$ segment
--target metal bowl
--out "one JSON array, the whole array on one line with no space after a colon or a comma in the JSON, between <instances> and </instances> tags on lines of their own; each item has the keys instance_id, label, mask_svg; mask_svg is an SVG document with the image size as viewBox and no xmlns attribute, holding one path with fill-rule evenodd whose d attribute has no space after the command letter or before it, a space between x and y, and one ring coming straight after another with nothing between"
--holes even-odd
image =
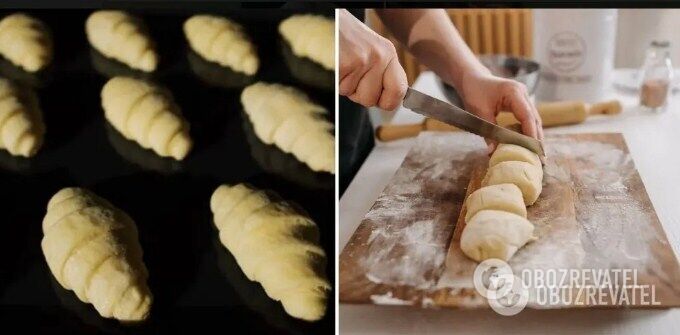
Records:
<instances>
[{"instance_id":1,"label":"metal bowl","mask_svg":"<svg viewBox=\"0 0 680 335\"><path fill-rule=\"evenodd\" d=\"M538 82L540 65L534 61L529 59L495 54L497 55L483 55L479 56L480 61L495 75L517 81L525 85L530 96L534 93ZM441 78L437 78L439 83L446 96L454 105L463 106L462 101L455 88L442 81Z\"/></svg>"}]
</instances>

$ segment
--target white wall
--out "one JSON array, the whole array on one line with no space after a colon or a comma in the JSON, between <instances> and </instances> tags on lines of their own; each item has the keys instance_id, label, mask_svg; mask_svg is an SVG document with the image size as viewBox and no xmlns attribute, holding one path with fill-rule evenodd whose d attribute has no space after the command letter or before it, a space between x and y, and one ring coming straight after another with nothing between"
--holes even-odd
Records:
<instances>
[{"instance_id":1,"label":"white wall","mask_svg":"<svg viewBox=\"0 0 680 335\"><path fill-rule=\"evenodd\" d=\"M680 67L680 9L619 9L618 16L617 39L615 61L615 67L631 67L636 68L640 66L644 58L644 53L650 42L654 39L668 39L671 43L671 52L673 65L677 68Z\"/></svg>"}]
</instances>

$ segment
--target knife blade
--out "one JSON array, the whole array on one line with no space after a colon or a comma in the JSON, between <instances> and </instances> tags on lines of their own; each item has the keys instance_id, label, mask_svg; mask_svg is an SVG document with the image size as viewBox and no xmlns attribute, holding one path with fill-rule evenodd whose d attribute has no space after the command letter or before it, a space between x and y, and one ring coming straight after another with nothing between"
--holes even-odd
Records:
<instances>
[{"instance_id":1,"label":"knife blade","mask_svg":"<svg viewBox=\"0 0 680 335\"><path fill-rule=\"evenodd\" d=\"M501 143L515 144L526 148L542 157L546 156L541 142L536 139L502 127L487 121L458 107L413 89L409 87L403 101L403 106L417 113L443 122L486 138L495 140Z\"/></svg>"}]
</instances>

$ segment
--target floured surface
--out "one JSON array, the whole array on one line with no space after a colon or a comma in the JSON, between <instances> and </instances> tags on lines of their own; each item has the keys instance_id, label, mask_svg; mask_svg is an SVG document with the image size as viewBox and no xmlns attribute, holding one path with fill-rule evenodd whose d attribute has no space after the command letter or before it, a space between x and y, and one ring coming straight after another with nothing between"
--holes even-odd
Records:
<instances>
[{"instance_id":1,"label":"floured surface","mask_svg":"<svg viewBox=\"0 0 680 335\"><path fill-rule=\"evenodd\" d=\"M340 257L340 298L342 302L431 306L470 307L487 307L486 300L476 293L472 284L472 274L477 264L463 255L458 244L463 225L461 209L469 185L470 191L478 188L488 162L484 144L479 138L469 134L423 133L393 178L364 219ZM638 281L656 285L657 298L663 306L680 304L680 270L620 134L579 134L548 137L545 144L548 155L544 179L544 190L536 204L528 208L529 219L535 224L538 240L525 246L511 259L510 264L517 275L522 269L600 269L623 268L638 269ZM529 306L541 308L530 300ZM564 307L558 304L547 308Z\"/></svg>"}]
</instances>

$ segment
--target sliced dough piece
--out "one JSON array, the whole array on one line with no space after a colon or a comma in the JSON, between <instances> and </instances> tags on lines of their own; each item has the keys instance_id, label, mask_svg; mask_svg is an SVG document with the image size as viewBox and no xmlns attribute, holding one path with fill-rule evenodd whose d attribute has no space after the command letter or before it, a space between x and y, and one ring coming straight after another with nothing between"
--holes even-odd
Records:
<instances>
[{"instance_id":1,"label":"sliced dough piece","mask_svg":"<svg viewBox=\"0 0 680 335\"><path fill-rule=\"evenodd\" d=\"M81 301L92 304L102 317L128 321L138 321L148 318L152 296L147 284L148 273L142 259L142 251L138 241L138 233L134 222L129 216L92 192L79 188L63 188L50 199L42 226L44 235L41 246L48 265L56 280L66 289L74 291Z\"/></svg>"},{"instance_id":2,"label":"sliced dough piece","mask_svg":"<svg viewBox=\"0 0 680 335\"><path fill-rule=\"evenodd\" d=\"M481 210L474 215L466 225L462 233L460 241L461 249L467 256L476 261L480 262L487 259L496 258L505 261L509 260L515 253L520 248L533 238L533 234L534 226L526 219L521 216L509 212L494 210Z\"/></svg>"},{"instance_id":3,"label":"sliced dough piece","mask_svg":"<svg viewBox=\"0 0 680 335\"><path fill-rule=\"evenodd\" d=\"M478 212L482 210L500 210L516 214L526 218L527 214L521 190L515 184L498 184L480 188L471 194L466 201L466 214L465 221L467 222Z\"/></svg>"},{"instance_id":4,"label":"sliced dough piece","mask_svg":"<svg viewBox=\"0 0 680 335\"><path fill-rule=\"evenodd\" d=\"M529 163L539 168L542 168L542 164L537 154L521 146L510 144L499 144L497 148L494 152L490 158L489 163L489 167L492 167L497 164L501 162L508 161L520 161Z\"/></svg>"},{"instance_id":5,"label":"sliced dough piece","mask_svg":"<svg viewBox=\"0 0 680 335\"><path fill-rule=\"evenodd\" d=\"M220 185L211 196L210 205L222 244L232 253L244 273L249 279L260 283L269 297L282 303L287 313L294 317L310 321L319 320L325 314L328 295L331 287L324 273L326 258L324 251L319 246L319 230L312 220L272 193L266 193L243 184L232 186Z\"/></svg>"},{"instance_id":6,"label":"sliced dough piece","mask_svg":"<svg viewBox=\"0 0 680 335\"><path fill-rule=\"evenodd\" d=\"M20 87L5 78L0 78L0 149L4 149L14 156L30 157L36 154L42 145L44 137L45 128L37 97L31 89L26 87Z\"/></svg>"},{"instance_id":7,"label":"sliced dough piece","mask_svg":"<svg viewBox=\"0 0 680 335\"><path fill-rule=\"evenodd\" d=\"M189 133L189 124L182 116L179 108L174 101L169 91L149 82L128 77L114 77L107 82L101 91L102 105L107 119L115 129L128 139L135 141L145 148L151 149L159 155L165 157L172 157L177 160L184 159L192 147L192 140Z\"/></svg>"},{"instance_id":8,"label":"sliced dough piece","mask_svg":"<svg viewBox=\"0 0 680 335\"><path fill-rule=\"evenodd\" d=\"M245 111L253 125L255 134L266 144L274 144L286 153L291 153L300 161L308 165L312 170L317 171L335 172L335 139L332 133L333 125L324 117L328 112L325 108L312 102L304 93L292 87L276 84L259 82L245 88L240 98Z\"/></svg>"},{"instance_id":9,"label":"sliced dough piece","mask_svg":"<svg viewBox=\"0 0 680 335\"><path fill-rule=\"evenodd\" d=\"M16 13L7 16L0 21L0 54L14 64L29 72L36 72L46 67L52 61L53 55L53 44L51 35L46 25L38 19L22 13Z\"/></svg>"},{"instance_id":10,"label":"sliced dough piece","mask_svg":"<svg viewBox=\"0 0 680 335\"><path fill-rule=\"evenodd\" d=\"M300 15L294 15L281 22L279 26L279 33L286 39L295 55L301 57L306 57L318 63L328 70L335 70L335 24L334 20L324 16L308 14L302 14Z\"/></svg>"},{"instance_id":11,"label":"sliced dough piece","mask_svg":"<svg viewBox=\"0 0 680 335\"><path fill-rule=\"evenodd\" d=\"M124 11L116 10L101 10L93 13L89 16L86 22L86 32L89 43L98 51L105 56L116 60L133 68L147 72L152 72L157 68L158 62L158 56L155 49L155 45L148 32L142 20Z\"/></svg>"},{"instance_id":12,"label":"sliced dough piece","mask_svg":"<svg viewBox=\"0 0 680 335\"><path fill-rule=\"evenodd\" d=\"M527 206L532 205L538 198L542 190L542 184L543 172L542 168L538 167L526 162L516 161L506 161L497 164L489 168L482 182L482 186L485 186L510 183L515 184L522 192L524 201Z\"/></svg>"},{"instance_id":13,"label":"sliced dough piece","mask_svg":"<svg viewBox=\"0 0 680 335\"><path fill-rule=\"evenodd\" d=\"M209 61L217 63L248 75L253 75L257 72L259 65L259 61L255 47L245 32L242 26L226 18L217 16L207 15L194 15L187 20L184 24L184 33L192 49L198 54Z\"/></svg>"}]
</instances>

